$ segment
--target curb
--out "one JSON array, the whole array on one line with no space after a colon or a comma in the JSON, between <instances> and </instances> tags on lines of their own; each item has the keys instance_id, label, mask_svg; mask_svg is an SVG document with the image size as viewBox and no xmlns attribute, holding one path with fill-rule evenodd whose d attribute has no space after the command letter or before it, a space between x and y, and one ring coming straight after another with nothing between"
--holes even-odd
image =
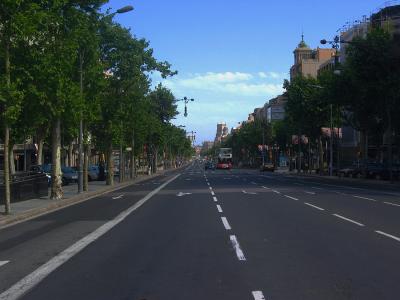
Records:
<instances>
[{"instance_id":1,"label":"curb","mask_svg":"<svg viewBox=\"0 0 400 300\"><path fill-rule=\"evenodd\" d=\"M0 230L40 216L60 210L67 207L87 201L93 198L107 194L141 182L155 177L163 175L169 171L175 171L180 169L175 169L173 170L164 170L152 175L148 176L139 177L131 181L123 183L119 185L104 189L100 191L95 191L89 192L82 194L77 195L67 199L63 199L58 201L49 203L46 207L36 208L31 209L14 216L13 215L5 216L5 219L0 221Z\"/></svg>"}]
</instances>

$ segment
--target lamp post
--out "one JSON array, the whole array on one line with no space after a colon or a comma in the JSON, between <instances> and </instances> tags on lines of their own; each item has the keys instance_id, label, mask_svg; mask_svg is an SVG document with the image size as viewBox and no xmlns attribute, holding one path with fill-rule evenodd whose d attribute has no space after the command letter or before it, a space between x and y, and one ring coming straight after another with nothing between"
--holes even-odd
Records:
<instances>
[{"instance_id":1,"label":"lamp post","mask_svg":"<svg viewBox=\"0 0 400 300\"><path fill-rule=\"evenodd\" d=\"M80 115L79 126L79 136L78 141L79 151L78 158L79 156L78 177L78 193L82 193L83 189L83 166L84 160L83 153L84 155L83 146L83 118L82 111ZM80 84L80 96L83 100L83 74L84 54L83 49L80 49L79 54L79 62ZM117 14L125 13L133 10L134 8L129 5L121 8L110 14L105 16L104 18L108 18L112 17Z\"/></svg>"},{"instance_id":2,"label":"lamp post","mask_svg":"<svg viewBox=\"0 0 400 300\"><path fill-rule=\"evenodd\" d=\"M192 143L192 146L194 146L195 140L195 136L196 132L194 131L189 131L191 132L187 132L189 133L188 137L189 137Z\"/></svg>"},{"instance_id":3,"label":"lamp post","mask_svg":"<svg viewBox=\"0 0 400 300\"><path fill-rule=\"evenodd\" d=\"M187 105L189 102L193 102L195 100L192 98L190 99L185 96L183 99L176 99L176 103L177 102L183 101L185 105L184 110L184 117L187 117L188 113L187 112Z\"/></svg>"},{"instance_id":4,"label":"lamp post","mask_svg":"<svg viewBox=\"0 0 400 300\"><path fill-rule=\"evenodd\" d=\"M352 42L341 40L339 36L337 34L332 41L328 41L325 39L323 39L319 42L323 45L330 44L335 51L334 64L334 74L336 75L340 75L341 73L339 67L339 52L340 44L343 43L351 44ZM333 106L334 105L330 104L330 153L329 172L329 176L333 176L333 129Z\"/></svg>"}]
</instances>

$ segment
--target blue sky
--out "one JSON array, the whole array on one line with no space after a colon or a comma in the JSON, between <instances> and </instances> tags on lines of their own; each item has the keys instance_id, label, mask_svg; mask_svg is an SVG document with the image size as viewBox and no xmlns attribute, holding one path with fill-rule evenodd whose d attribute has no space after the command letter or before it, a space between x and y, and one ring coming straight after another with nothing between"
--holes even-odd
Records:
<instances>
[{"instance_id":1,"label":"blue sky","mask_svg":"<svg viewBox=\"0 0 400 300\"><path fill-rule=\"evenodd\" d=\"M337 0L333 1L291 0L248 0L244 1L222 0L112 0L105 6L115 9L128 5L134 5L135 11L117 16L117 21L129 28L137 37L149 39L156 59L169 61L180 74L164 81L156 75L152 76L155 84L161 81L172 90L177 98L190 97L196 100L188 105L188 118L183 118L183 105L178 106L181 113L173 123L180 125L185 125L188 131L196 131L196 142L200 143L204 140L213 140L218 122L225 121L230 129L240 121L247 119L247 115L273 97L281 93L283 79L288 77L288 72L293 62L293 50L301 39L302 31L308 45L313 48L318 47L320 39L333 37L338 29L349 22L361 19L363 15L368 15L384 4L383 0Z\"/></svg>"}]
</instances>

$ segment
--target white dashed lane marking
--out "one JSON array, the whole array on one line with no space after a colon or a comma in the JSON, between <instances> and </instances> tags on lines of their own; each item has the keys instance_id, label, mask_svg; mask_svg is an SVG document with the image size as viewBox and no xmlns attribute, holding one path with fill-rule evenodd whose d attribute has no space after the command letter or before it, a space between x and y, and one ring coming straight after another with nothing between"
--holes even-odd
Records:
<instances>
[{"instance_id":1,"label":"white dashed lane marking","mask_svg":"<svg viewBox=\"0 0 400 300\"><path fill-rule=\"evenodd\" d=\"M211 195L214 196L215 196L215 194L212 190L211 192Z\"/></svg>"},{"instance_id":2,"label":"white dashed lane marking","mask_svg":"<svg viewBox=\"0 0 400 300\"><path fill-rule=\"evenodd\" d=\"M326 210L322 208L312 204L305 202L304 204L319 210L322 211Z\"/></svg>"},{"instance_id":3,"label":"white dashed lane marking","mask_svg":"<svg viewBox=\"0 0 400 300\"><path fill-rule=\"evenodd\" d=\"M360 196L354 195L352 196L355 198L362 199L372 201L377 202L377 200L370 198Z\"/></svg>"},{"instance_id":4,"label":"white dashed lane marking","mask_svg":"<svg viewBox=\"0 0 400 300\"><path fill-rule=\"evenodd\" d=\"M263 186L261 187L265 189L270 189L270 188Z\"/></svg>"},{"instance_id":5,"label":"white dashed lane marking","mask_svg":"<svg viewBox=\"0 0 400 300\"><path fill-rule=\"evenodd\" d=\"M397 241L400 242L400 238L390 234L380 231L374 231L377 233L384 236L388 237Z\"/></svg>"},{"instance_id":6,"label":"white dashed lane marking","mask_svg":"<svg viewBox=\"0 0 400 300\"><path fill-rule=\"evenodd\" d=\"M383 202L388 205L400 207L400 204L397 204L389 202Z\"/></svg>"},{"instance_id":7,"label":"white dashed lane marking","mask_svg":"<svg viewBox=\"0 0 400 300\"><path fill-rule=\"evenodd\" d=\"M286 195L283 195L287 198L288 198L292 200L299 201L299 199L297 199L297 198Z\"/></svg>"},{"instance_id":8,"label":"white dashed lane marking","mask_svg":"<svg viewBox=\"0 0 400 300\"><path fill-rule=\"evenodd\" d=\"M254 300L265 300L265 298L262 292L260 291L253 291L252 294L254 298Z\"/></svg>"},{"instance_id":9,"label":"white dashed lane marking","mask_svg":"<svg viewBox=\"0 0 400 300\"><path fill-rule=\"evenodd\" d=\"M306 193L312 195L316 195L316 193L315 192L303 191Z\"/></svg>"},{"instance_id":10,"label":"white dashed lane marking","mask_svg":"<svg viewBox=\"0 0 400 300\"><path fill-rule=\"evenodd\" d=\"M232 244L234 250L235 250L237 257L240 261L245 261L246 259L238 241L235 235L231 235L230 238L230 240Z\"/></svg>"},{"instance_id":11,"label":"white dashed lane marking","mask_svg":"<svg viewBox=\"0 0 400 300\"><path fill-rule=\"evenodd\" d=\"M353 220L337 214L334 214L332 215L343 220L350 222L359 226L364 227L365 225L356 221Z\"/></svg>"},{"instance_id":12,"label":"white dashed lane marking","mask_svg":"<svg viewBox=\"0 0 400 300\"><path fill-rule=\"evenodd\" d=\"M8 261L0 261L0 267L5 265L10 262Z\"/></svg>"},{"instance_id":13,"label":"white dashed lane marking","mask_svg":"<svg viewBox=\"0 0 400 300\"><path fill-rule=\"evenodd\" d=\"M222 222L226 230L230 230L232 229L226 217L221 217Z\"/></svg>"},{"instance_id":14,"label":"white dashed lane marking","mask_svg":"<svg viewBox=\"0 0 400 300\"><path fill-rule=\"evenodd\" d=\"M280 192L276 190L272 190L273 192L277 194L282 194Z\"/></svg>"},{"instance_id":15,"label":"white dashed lane marking","mask_svg":"<svg viewBox=\"0 0 400 300\"><path fill-rule=\"evenodd\" d=\"M222 213L223 211L220 205L216 205L217 209L219 213Z\"/></svg>"},{"instance_id":16,"label":"white dashed lane marking","mask_svg":"<svg viewBox=\"0 0 400 300\"><path fill-rule=\"evenodd\" d=\"M213 197L214 202L218 202L217 198L215 197Z\"/></svg>"}]
</instances>

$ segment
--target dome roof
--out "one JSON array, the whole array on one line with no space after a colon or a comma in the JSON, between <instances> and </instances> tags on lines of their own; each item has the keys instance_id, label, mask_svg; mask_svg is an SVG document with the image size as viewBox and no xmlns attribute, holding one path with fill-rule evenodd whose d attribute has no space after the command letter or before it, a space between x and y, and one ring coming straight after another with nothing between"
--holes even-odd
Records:
<instances>
[{"instance_id":1,"label":"dome roof","mask_svg":"<svg viewBox=\"0 0 400 300\"><path fill-rule=\"evenodd\" d=\"M302 39L300 43L299 43L297 48L305 48L309 49L309 46L305 43L304 39L304 35L302 33Z\"/></svg>"}]
</instances>

